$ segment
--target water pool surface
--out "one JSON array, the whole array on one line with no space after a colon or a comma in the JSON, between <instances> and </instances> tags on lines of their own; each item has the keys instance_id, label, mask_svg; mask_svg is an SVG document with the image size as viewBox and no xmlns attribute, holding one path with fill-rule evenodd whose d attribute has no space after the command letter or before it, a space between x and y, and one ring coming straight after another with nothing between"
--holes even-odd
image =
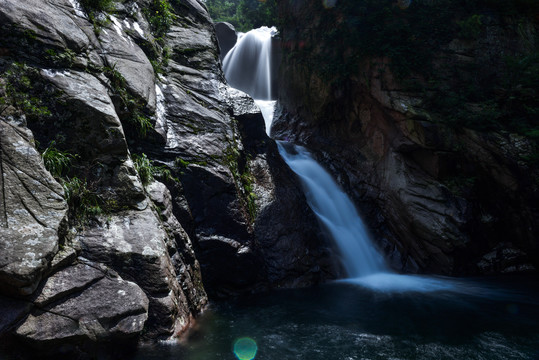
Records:
<instances>
[{"instance_id":1,"label":"water pool surface","mask_svg":"<svg viewBox=\"0 0 539 360\"><path fill-rule=\"evenodd\" d=\"M539 359L539 289L535 280L498 279L494 280L461 280L451 282L459 289L427 291L390 291L376 290L351 282L337 282L307 289L277 291L267 294L247 297L227 302L214 302L199 319L196 326L182 342L169 342L141 349L136 358L140 360L161 359L185 359L189 360L238 359L234 353L234 342L239 339L249 338L256 342L257 348L255 359L265 360L300 359L308 360L412 359Z\"/></svg>"}]
</instances>

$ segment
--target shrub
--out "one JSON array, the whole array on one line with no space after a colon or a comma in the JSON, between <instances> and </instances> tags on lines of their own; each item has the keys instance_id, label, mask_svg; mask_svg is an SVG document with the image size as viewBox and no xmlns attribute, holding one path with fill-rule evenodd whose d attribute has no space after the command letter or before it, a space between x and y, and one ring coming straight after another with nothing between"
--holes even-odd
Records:
<instances>
[{"instance_id":1,"label":"shrub","mask_svg":"<svg viewBox=\"0 0 539 360\"><path fill-rule=\"evenodd\" d=\"M65 194L65 198L68 204L70 213L71 221L75 221L76 223L83 224L87 222L91 216L95 216L103 213L102 207L103 201L101 197L89 189L87 182L76 177L63 181L63 186Z\"/></svg>"},{"instance_id":2,"label":"shrub","mask_svg":"<svg viewBox=\"0 0 539 360\"><path fill-rule=\"evenodd\" d=\"M145 8L144 10L153 32L154 32L154 36L159 43L163 44L163 37L169 29L175 19L175 15L172 11L172 7L168 0L153 0L148 8Z\"/></svg>"},{"instance_id":3,"label":"shrub","mask_svg":"<svg viewBox=\"0 0 539 360\"><path fill-rule=\"evenodd\" d=\"M51 112L47 106L43 94L40 90L35 88L35 84L41 80L38 70L23 63L19 63L15 62L9 66L3 77L5 78L5 92L6 96L0 99L0 105L6 105L10 104L19 109L32 119L45 118L51 117Z\"/></svg>"},{"instance_id":4,"label":"shrub","mask_svg":"<svg viewBox=\"0 0 539 360\"><path fill-rule=\"evenodd\" d=\"M147 185L154 180L153 171L153 166L150 159L147 158L146 154L139 155L133 154L132 156L135 168L139 175L143 184L143 185Z\"/></svg>"},{"instance_id":5,"label":"shrub","mask_svg":"<svg viewBox=\"0 0 539 360\"><path fill-rule=\"evenodd\" d=\"M158 166L153 164L151 160L147 158L146 154L142 153L142 155L133 154L132 156L135 168L139 174L143 185L147 185L151 182L157 177L167 181L172 181L179 182L179 179L173 177L169 169L164 166Z\"/></svg>"}]
</instances>

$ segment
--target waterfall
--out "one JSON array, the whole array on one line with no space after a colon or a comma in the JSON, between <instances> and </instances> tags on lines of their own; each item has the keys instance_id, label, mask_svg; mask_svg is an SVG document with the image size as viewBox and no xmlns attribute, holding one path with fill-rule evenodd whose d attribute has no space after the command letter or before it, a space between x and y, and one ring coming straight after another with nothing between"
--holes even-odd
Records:
<instances>
[{"instance_id":1,"label":"waterfall","mask_svg":"<svg viewBox=\"0 0 539 360\"><path fill-rule=\"evenodd\" d=\"M228 82L233 87L249 94L255 99L264 100L270 100L273 98L272 87L272 70L271 57L272 38L277 32L276 28L261 27L250 31L240 36L236 44L226 55L223 61L223 69Z\"/></svg>"},{"instance_id":2,"label":"waterfall","mask_svg":"<svg viewBox=\"0 0 539 360\"><path fill-rule=\"evenodd\" d=\"M349 277L359 277L387 271L383 258L374 247L370 239L365 226L349 198L339 187L327 171L313 159L310 153L304 147L279 141L278 145L281 156L300 179L309 205L321 223L331 236L339 248L341 259Z\"/></svg>"},{"instance_id":3,"label":"waterfall","mask_svg":"<svg viewBox=\"0 0 539 360\"><path fill-rule=\"evenodd\" d=\"M338 248L341 261L349 277L343 281L380 291L393 292L405 292L409 291L422 292L456 290L457 282L416 275L399 275L392 272L386 265L382 255L378 251L370 238L366 227L349 197L345 194L327 171L315 161L307 149L301 146L281 141L277 141L279 152L287 164L300 179L308 204L315 214L321 224L327 231Z\"/></svg>"},{"instance_id":4,"label":"waterfall","mask_svg":"<svg viewBox=\"0 0 539 360\"><path fill-rule=\"evenodd\" d=\"M351 200L339 187L328 172L315 161L307 149L301 146L277 140L279 152L287 164L300 179L307 201L320 223L331 237L338 248L342 263L347 273L348 278L344 280L377 290L388 291L432 291L453 289L453 283L421 276L399 275L391 272L370 238L367 230ZM242 36L226 56L223 63L223 70L230 85L251 95L261 109L266 125L266 130L269 136L275 103L272 99L271 83L272 79L270 56L271 52L271 38L277 32L275 28L262 27L251 31Z\"/></svg>"}]
</instances>

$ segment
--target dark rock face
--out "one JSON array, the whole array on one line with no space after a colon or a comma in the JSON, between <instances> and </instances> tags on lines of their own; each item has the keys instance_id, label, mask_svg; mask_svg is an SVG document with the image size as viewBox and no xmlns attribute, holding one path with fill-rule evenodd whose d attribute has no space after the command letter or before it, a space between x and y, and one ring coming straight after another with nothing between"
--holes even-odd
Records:
<instances>
[{"instance_id":1,"label":"dark rock face","mask_svg":"<svg viewBox=\"0 0 539 360\"><path fill-rule=\"evenodd\" d=\"M283 161L265 161L266 157L279 158L276 148L264 133L264 124L259 110L248 96L226 86L217 58L217 40L212 25L196 18L189 18L200 26L188 28L173 25L167 37L167 46L172 50L167 79L160 85L164 100L162 135L166 141L162 150L151 149L152 157L161 161L175 170L182 183L181 194L172 191L174 207L173 211L194 241L197 257L200 262L205 286L212 295L221 296L279 286L307 285L335 275L321 235L315 231L317 225L302 196L294 195L285 200L278 197L282 192L268 196L261 184L270 187L299 189L298 185L283 178L291 175ZM281 257L277 254L270 254L270 248L281 241L264 228L268 215L262 215L261 209L271 204L295 199L300 201L298 216L286 212L277 216L278 220L287 218L278 237L289 239L289 246L296 245L299 253L318 253L320 258L327 257L324 265L318 265L318 259L299 256ZM287 210L286 206L274 206L273 214ZM271 178L266 174L281 171L283 177ZM300 281L295 274L306 275ZM314 230L302 233L301 228Z\"/></svg>"},{"instance_id":2,"label":"dark rock face","mask_svg":"<svg viewBox=\"0 0 539 360\"><path fill-rule=\"evenodd\" d=\"M483 28L471 39L439 37L432 54L436 85L432 89L423 74L411 73L404 77L396 72L417 59L412 57L390 58L397 50L378 56L361 57L351 38L361 39L361 27L378 8L362 13L359 2L341 1L330 10L317 3L280 2L281 12L292 26L281 29L285 54L281 68L281 116L273 128L275 137L294 139L317 151L320 159L355 201L394 269L411 272L431 272L456 275L508 273L535 270L539 265L537 241L539 228L537 168L524 160L537 152L537 145L531 139L510 131L483 131L449 124L449 118L466 109L469 118L477 117L479 111L472 94L450 113L439 113L445 100L452 101L450 88L464 89L483 75L491 81L505 72L500 53L522 56L530 53L526 37L517 36L513 26L515 19L495 18L495 10L483 11ZM406 11L381 1L379 7L388 6L396 23L415 11L435 11L436 4L415 4ZM335 43L327 32L325 18L337 17L335 32L349 36ZM537 23L521 16L522 27L537 32ZM343 13L342 6L359 7L358 13ZM483 74L482 67L498 71L498 74ZM302 31L305 19L314 26ZM504 98L492 97L500 108ZM347 78L341 78L341 69L348 69ZM331 73L324 64L334 64ZM438 107L430 94L436 94ZM463 30L455 36L465 36Z\"/></svg>"},{"instance_id":3,"label":"dark rock face","mask_svg":"<svg viewBox=\"0 0 539 360\"><path fill-rule=\"evenodd\" d=\"M230 50L236 44L238 37L235 29L232 24L225 22L219 22L214 25L215 29L216 35L218 39L220 51L220 56L221 62L226 55Z\"/></svg>"}]
</instances>

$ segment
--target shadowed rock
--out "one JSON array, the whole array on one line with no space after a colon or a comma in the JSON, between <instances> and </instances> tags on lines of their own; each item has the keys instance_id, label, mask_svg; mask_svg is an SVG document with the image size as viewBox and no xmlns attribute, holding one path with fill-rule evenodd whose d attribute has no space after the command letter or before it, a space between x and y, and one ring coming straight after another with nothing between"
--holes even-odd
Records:
<instances>
[{"instance_id":1,"label":"shadowed rock","mask_svg":"<svg viewBox=\"0 0 539 360\"><path fill-rule=\"evenodd\" d=\"M232 24L225 22L219 22L214 25L215 27L216 35L218 39L219 43L220 52L220 56L221 62L226 55L232 48L236 44L238 37L235 29Z\"/></svg>"}]
</instances>

